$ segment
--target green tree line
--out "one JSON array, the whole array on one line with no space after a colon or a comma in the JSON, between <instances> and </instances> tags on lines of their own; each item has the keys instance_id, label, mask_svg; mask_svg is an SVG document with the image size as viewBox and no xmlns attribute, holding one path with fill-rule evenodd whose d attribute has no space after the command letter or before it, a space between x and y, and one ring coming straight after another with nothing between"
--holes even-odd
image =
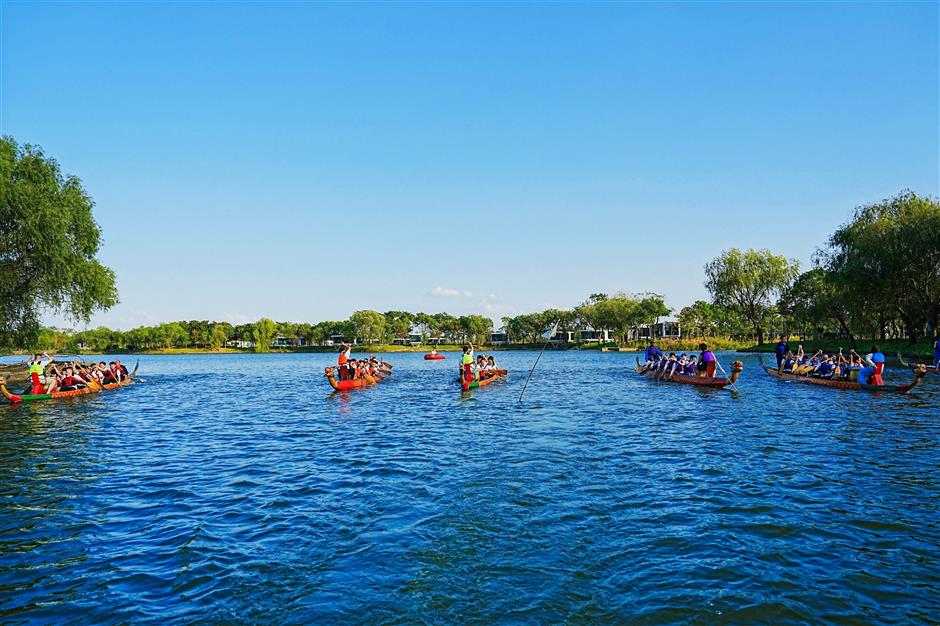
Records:
<instances>
[{"instance_id":1,"label":"green tree line","mask_svg":"<svg viewBox=\"0 0 940 626\"><path fill-rule=\"evenodd\" d=\"M912 343L937 336L940 311L940 204L936 199L921 197L910 191L905 191L892 198L858 207L849 221L834 232L814 255L812 267L801 273L798 262L765 250L729 250L705 265L706 285L712 301L699 301L680 310L679 321L687 334L741 336L748 333L762 343L767 332L794 334L816 338L841 338L853 344L860 340L908 339Z\"/></svg>"},{"instance_id":2,"label":"green tree line","mask_svg":"<svg viewBox=\"0 0 940 626\"><path fill-rule=\"evenodd\" d=\"M103 327L78 332L47 328L41 330L31 348L62 351L82 348L97 351L119 350L200 349L220 349L230 342L243 342L257 352L268 352L277 338L284 338L287 347L299 347L303 345L326 345L335 339L370 344L390 344L396 341L409 342L414 332L423 343L487 343L494 328L493 320L483 315L454 316L447 313L423 313L362 310L354 312L346 321L300 322L276 322L265 317L256 322L236 325L205 320L176 321L122 331ZM646 294L639 296L594 294L584 303L571 310L550 309L542 312L503 318L504 328L509 340L515 342L535 342L557 321L559 331L576 331L586 326L610 329L625 338L629 331L669 313L660 296Z\"/></svg>"}]
</instances>

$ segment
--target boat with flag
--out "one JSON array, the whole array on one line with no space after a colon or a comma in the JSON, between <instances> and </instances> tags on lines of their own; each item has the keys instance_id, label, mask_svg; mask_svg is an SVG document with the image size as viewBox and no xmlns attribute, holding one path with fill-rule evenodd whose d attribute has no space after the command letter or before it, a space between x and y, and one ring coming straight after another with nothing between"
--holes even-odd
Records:
<instances>
[{"instance_id":1,"label":"boat with flag","mask_svg":"<svg viewBox=\"0 0 940 626\"><path fill-rule=\"evenodd\" d=\"M759 357L761 365L767 374L780 380L797 382L819 386L847 390L855 390L905 394L918 385L927 372L926 365L914 366L914 378L911 383L903 385L884 385L862 384L857 382L827 378L813 377L808 375L796 374L785 370L781 370L764 364L763 359Z\"/></svg>"}]
</instances>

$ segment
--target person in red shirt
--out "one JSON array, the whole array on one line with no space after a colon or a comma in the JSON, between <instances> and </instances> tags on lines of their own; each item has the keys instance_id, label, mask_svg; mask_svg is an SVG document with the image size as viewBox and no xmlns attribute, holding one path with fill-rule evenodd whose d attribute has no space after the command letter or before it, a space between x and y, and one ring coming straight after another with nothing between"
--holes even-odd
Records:
<instances>
[{"instance_id":1,"label":"person in red shirt","mask_svg":"<svg viewBox=\"0 0 940 626\"><path fill-rule=\"evenodd\" d=\"M349 380L353 378L349 369L349 363L351 351L351 345L343 342L342 348L337 361L339 369L340 380Z\"/></svg>"},{"instance_id":2,"label":"person in red shirt","mask_svg":"<svg viewBox=\"0 0 940 626\"><path fill-rule=\"evenodd\" d=\"M59 382L58 391L70 391L84 388L85 384L83 380L76 376L72 367L66 367L63 376Z\"/></svg>"}]
</instances>

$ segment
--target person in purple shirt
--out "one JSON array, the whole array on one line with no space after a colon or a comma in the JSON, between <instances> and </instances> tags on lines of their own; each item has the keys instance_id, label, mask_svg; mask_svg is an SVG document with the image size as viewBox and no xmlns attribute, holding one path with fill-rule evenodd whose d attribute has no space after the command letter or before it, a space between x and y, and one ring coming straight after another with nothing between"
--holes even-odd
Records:
<instances>
[{"instance_id":1,"label":"person in purple shirt","mask_svg":"<svg viewBox=\"0 0 940 626\"><path fill-rule=\"evenodd\" d=\"M717 364L717 360L716 357L712 351L708 350L707 344L701 343L699 347L701 351L698 362L698 371L701 376L714 377Z\"/></svg>"}]
</instances>

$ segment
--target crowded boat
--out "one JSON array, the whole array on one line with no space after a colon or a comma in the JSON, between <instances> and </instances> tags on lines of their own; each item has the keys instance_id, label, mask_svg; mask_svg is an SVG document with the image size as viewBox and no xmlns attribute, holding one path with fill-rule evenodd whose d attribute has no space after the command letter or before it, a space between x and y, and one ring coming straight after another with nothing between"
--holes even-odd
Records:
<instances>
[{"instance_id":1,"label":"crowded boat","mask_svg":"<svg viewBox=\"0 0 940 626\"><path fill-rule=\"evenodd\" d=\"M780 348L781 341L774 347L777 358L778 372L797 376L878 386L884 385L883 374L886 358L877 345L872 346L870 352L863 356L852 349L846 355L841 348L835 353L829 353L819 350L811 355L805 353L802 345L798 345L796 352L790 351L788 345L785 350Z\"/></svg>"},{"instance_id":2,"label":"crowded boat","mask_svg":"<svg viewBox=\"0 0 940 626\"><path fill-rule=\"evenodd\" d=\"M464 348L460 366L460 373L462 380L471 381L480 381L504 373L504 370L500 370L497 366L493 356L484 354L474 355L474 345L471 343Z\"/></svg>"},{"instance_id":3,"label":"crowded boat","mask_svg":"<svg viewBox=\"0 0 940 626\"><path fill-rule=\"evenodd\" d=\"M24 390L23 395L36 395L79 390L89 388L98 389L104 385L119 384L127 380L130 376L128 370L119 360L91 363L75 360L62 362L56 361L46 353L36 354L27 362L29 377L29 386Z\"/></svg>"},{"instance_id":4,"label":"crowded boat","mask_svg":"<svg viewBox=\"0 0 940 626\"><path fill-rule=\"evenodd\" d=\"M677 354L671 351L667 356L651 341L645 352L645 363L641 364L638 371L642 374L654 374L660 378L679 376L689 376L714 377L718 359L705 343L699 345L700 354Z\"/></svg>"}]
</instances>

